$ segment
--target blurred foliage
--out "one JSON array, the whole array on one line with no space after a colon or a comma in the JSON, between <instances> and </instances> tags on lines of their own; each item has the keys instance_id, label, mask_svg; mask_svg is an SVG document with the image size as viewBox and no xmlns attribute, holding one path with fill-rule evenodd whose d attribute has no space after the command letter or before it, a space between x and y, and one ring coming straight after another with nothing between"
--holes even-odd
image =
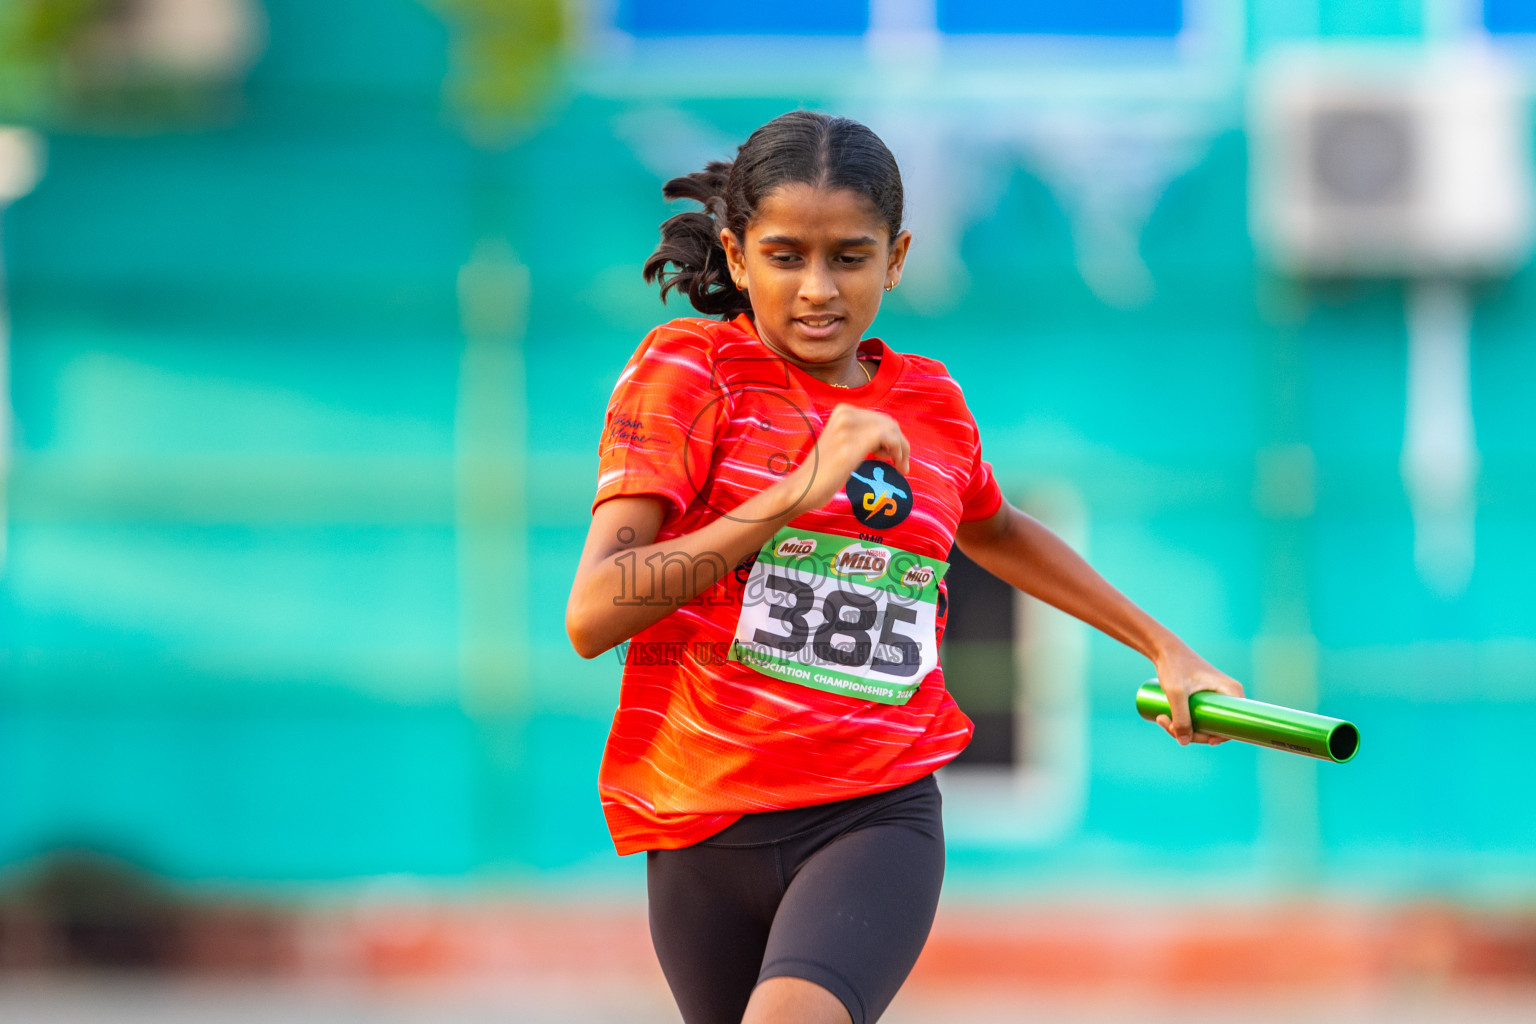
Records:
<instances>
[{"instance_id":1,"label":"blurred foliage","mask_svg":"<svg viewBox=\"0 0 1536 1024\"><path fill-rule=\"evenodd\" d=\"M256 8L245 0L223 0L220 28L225 30L209 53L188 64L186 51L166 50L162 40L143 30L151 14L165 15L153 10L153 0L0 0L0 122L37 126L118 131L152 131L219 118L232 109L232 87L254 51Z\"/></svg>"},{"instance_id":2,"label":"blurred foliage","mask_svg":"<svg viewBox=\"0 0 1536 1024\"><path fill-rule=\"evenodd\" d=\"M66 65L74 45L106 17L111 0L9 0L0 7L0 121L33 124L51 120L57 110L64 87Z\"/></svg>"},{"instance_id":3,"label":"blurred foliage","mask_svg":"<svg viewBox=\"0 0 1536 1024\"><path fill-rule=\"evenodd\" d=\"M0 122L46 127L64 126L116 130L157 130L219 118L234 107L233 87L252 47L231 39L224 42L228 52L215 54L207 66L192 69L177 63L178 54L158 52L139 29L155 0L0 0ZM564 0L422 0L454 33L449 99L473 138L486 144L505 143L528 126L555 91L561 50L569 35L570 21ZM250 20L260 17L255 0L209 0L210 6L239 7Z\"/></svg>"},{"instance_id":4,"label":"blurred foliage","mask_svg":"<svg viewBox=\"0 0 1536 1024\"><path fill-rule=\"evenodd\" d=\"M425 0L456 32L449 88L451 99L473 138L484 144L505 142L522 131L554 92L558 74L560 53L571 27L564 0Z\"/></svg>"}]
</instances>

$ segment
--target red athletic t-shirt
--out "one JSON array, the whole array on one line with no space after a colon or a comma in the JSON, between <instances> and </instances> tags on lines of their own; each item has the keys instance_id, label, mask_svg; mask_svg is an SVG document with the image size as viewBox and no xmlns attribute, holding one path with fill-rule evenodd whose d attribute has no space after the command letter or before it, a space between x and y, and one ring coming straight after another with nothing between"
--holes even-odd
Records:
<instances>
[{"instance_id":1,"label":"red athletic t-shirt","mask_svg":"<svg viewBox=\"0 0 1536 1024\"><path fill-rule=\"evenodd\" d=\"M762 342L745 314L730 322L684 317L652 330L631 358L612 393L601 443L597 504L620 495L658 495L668 504L658 541L695 531L771 485L811 455L816 438L835 404L845 402L885 412L898 420L911 448L903 509L878 509L873 522L861 522L843 490L822 508L795 518L791 527L866 540L942 560L952 547L958 523L994 515L1003 502L960 388L939 361L892 351L876 338L860 343L860 359L879 361L869 384L853 389L834 388L790 364ZM723 580L635 636L627 652L619 703L600 769L601 802L619 854L691 845L725 828L744 813L807 806L890 789L926 775L955 757L969 741L973 726L948 693L940 667L929 672L906 704L892 705L802 686L766 675L726 657L736 627L749 565L728 570ZM676 579L691 568L679 561L651 566L632 557L625 573Z\"/></svg>"}]
</instances>

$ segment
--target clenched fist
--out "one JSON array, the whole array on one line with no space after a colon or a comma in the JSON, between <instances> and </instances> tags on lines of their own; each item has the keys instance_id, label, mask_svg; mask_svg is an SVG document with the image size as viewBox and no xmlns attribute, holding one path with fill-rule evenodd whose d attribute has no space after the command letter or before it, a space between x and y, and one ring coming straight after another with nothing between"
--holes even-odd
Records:
<instances>
[{"instance_id":1,"label":"clenched fist","mask_svg":"<svg viewBox=\"0 0 1536 1024\"><path fill-rule=\"evenodd\" d=\"M896 420L887 414L844 403L834 407L811 452L791 477L793 488L801 495L794 514L818 508L827 503L845 484L849 475L866 459L872 456L889 462L905 475L909 470L909 445Z\"/></svg>"}]
</instances>

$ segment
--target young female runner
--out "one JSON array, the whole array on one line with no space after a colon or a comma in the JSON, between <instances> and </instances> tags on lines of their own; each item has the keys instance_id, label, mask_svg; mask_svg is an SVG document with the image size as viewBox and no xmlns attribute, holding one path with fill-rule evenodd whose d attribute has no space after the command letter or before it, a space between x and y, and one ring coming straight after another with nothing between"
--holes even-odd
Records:
<instances>
[{"instance_id":1,"label":"young female runner","mask_svg":"<svg viewBox=\"0 0 1536 1024\"><path fill-rule=\"evenodd\" d=\"M966 746L972 726L946 691L936 652L945 623L944 559L954 543L990 572L1134 648L1152 660L1173 712L1158 722L1181 743L1220 741L1191 731L1187 695L1209 689L1240 696L1243 690L1106 582L1053 533L1003 500L959 387L940 363L864 337L885 294L898 284L912 236L902 229L903 192L895 159L871 130L853 121L800 110L762 125L728 162L668 182L663 194L704 204L668 220L644 274L719 319L679 318L650 332L621 374L607 411L593 519L567 609L567 629L578 654L591 658L629 639L620 699L599 776L603 807L619 854L647 851L650 924L657 956L687 1024L865 1024L880 1017L917 959L933 920L944 866L939 794L932 773Z\"/></svg>"}]
</instances>

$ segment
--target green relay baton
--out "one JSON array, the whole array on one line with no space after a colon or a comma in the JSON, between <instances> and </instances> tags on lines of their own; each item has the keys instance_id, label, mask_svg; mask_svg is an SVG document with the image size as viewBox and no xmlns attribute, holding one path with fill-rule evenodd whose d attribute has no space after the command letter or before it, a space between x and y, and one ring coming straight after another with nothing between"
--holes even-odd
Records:
<instances>
[{"instance_id":1,"label":"green relay baton","mask_svg":"<svg viewBox=\"0 0 1536 1024\"><path fill-rule=\"evenodd\" d=\"M1359 732L1354 723L1249 699L1233 697L1213 691L1200 691L1190 695L1189 704L1194 729L1202 733L1292 752L1336 763L1347 763L1359 749ZM1168 698L1158 683L1154 679L1142 685L1135 696L1139 716L1154 722L1158 716L1171 714Z\"/></svg>"}]
</instances>

